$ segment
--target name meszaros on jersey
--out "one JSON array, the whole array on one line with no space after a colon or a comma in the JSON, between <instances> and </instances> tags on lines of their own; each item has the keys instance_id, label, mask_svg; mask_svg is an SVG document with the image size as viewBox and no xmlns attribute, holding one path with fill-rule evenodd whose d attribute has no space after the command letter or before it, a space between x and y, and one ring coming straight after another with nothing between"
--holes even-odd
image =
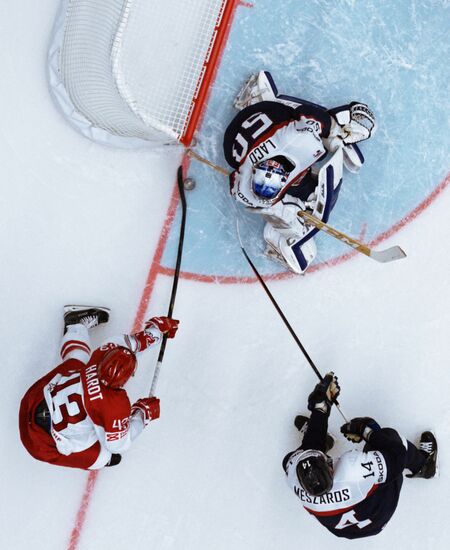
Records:
<instances>
[{"instance_id":1,"label":"name meszaros on jersey","mask_svg":"<svg viewBox=\"0 0 450 550\"><path fill-rule=\"evenodd\" d=\"M350 538L359 538L375 534L383 528L394 512L396 508L401 485L397 484L398 478L388 481L388 467L389 461L380 451L370 451L366 453L361 451L349 451L334 461L333 489L321 496L311 496L303 489L299 483L296 471L296 467L303 450L299 449L292 454L287 463L285 469L288 479L288 483L302 503L305 509L336 536Z\"/></svg>"}]
</instances>

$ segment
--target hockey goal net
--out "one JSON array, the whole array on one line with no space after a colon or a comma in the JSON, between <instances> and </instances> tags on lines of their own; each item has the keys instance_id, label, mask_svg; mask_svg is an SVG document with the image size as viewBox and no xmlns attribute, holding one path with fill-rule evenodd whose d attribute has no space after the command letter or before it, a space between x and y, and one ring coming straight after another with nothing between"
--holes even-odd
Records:
<instances>
[{"instance_id":1,"label":"hockey goal net","mask_svg":"<svg viewBox=\"0 0 450 550\"><path fill-rule=\"evenodd\" d=\"M190 143L204 104L235 6L236 0L63 0L55 23L49 55L49 77L52 94L68 119L89 138L114 145L137 146L145 144Z\"/></svg>"}]
</instances>

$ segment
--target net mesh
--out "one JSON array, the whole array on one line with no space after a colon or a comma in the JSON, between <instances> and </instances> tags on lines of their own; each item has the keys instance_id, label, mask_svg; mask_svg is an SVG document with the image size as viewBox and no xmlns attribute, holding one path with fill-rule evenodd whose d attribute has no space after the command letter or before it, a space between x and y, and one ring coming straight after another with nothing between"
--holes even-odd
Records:
<instances>
[{"instance_id":1,"label":"net mesh","mask_svg":"<svg viewBox=\"0 0 450 550\"><path fill-rule=\"evenodd\" d=\"M116 135L153 140L159 132L179 141L186 131L203 78L205 66L212 49L217 31L227 0L70 0L65 18L63 39L59 56L59 69L64 86L75 108L93 125Z\"/></svg>"}]
</instances>

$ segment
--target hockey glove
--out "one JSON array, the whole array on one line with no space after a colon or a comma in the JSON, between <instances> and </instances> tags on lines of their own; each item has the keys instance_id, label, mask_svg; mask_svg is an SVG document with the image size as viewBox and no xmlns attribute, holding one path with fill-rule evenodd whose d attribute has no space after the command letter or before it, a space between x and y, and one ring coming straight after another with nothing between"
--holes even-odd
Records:
<instances>
[{"instance_id":1,"label":"hockey glove","mask_svg":"<svg viewBox=\"0 0 450 550\"><path fill-rule=\"evenodd\" d=\"M158 328L161 333L168 338L174 338L175 335L178 329L179 321L165 316L159 317L153 317L146 322L145 326L144 331L147 331L153 327Z\"/></svg>"},{"instance_id":2,"label":"hockey glove","mask_svg":"<svg viewBox=\"0 0 450 550\"><path fill-rule=\"evenodd\" d=\"M381 429L379 424L372 418L368 417L358 417L353 419L349 422L343 425L340 430L343 435L350 441L354 443L360 443L363 439L367 442L371 436L372 432L377 431Z\"/></svg>"},{"instance_id":3,"label":"hockey glove","mask_svg":"<svg viewBox=\"0 0 450 550\"><path fill-rule=\"evenodd\" d=\"M366 104L353 102L348 105L334 108L329 111L333 118L330 133L328 137L323 139L325 146L330 152L334 152L340 147L357 143L369 139L375 132L377 128L375 117L373 113Z\"/></svg>"},{"instance_id":4,"label":"hockey glove","mask_svg":"<svg viewBox=\"0 0 450 550\"><path fill-rule=\"evenodd\" d=\"M321 382L316 385L313 391L309 396L308 401L308 408L310 411L317 410L328 415L330 412L333 401L340 395L340 387L337 378L332 371L325 376Z\"/></svg>"},{"instance_id":5,"label":"hockey glove","mask_svg":"<svg viewBox=\"0 0 450 550\"><path fill-rule=\"evenodd\" d=\"M369 139L375 132L377 127L374 114L368 107L367 105L362 103L352 102L350 105L350 123L344 126L344 131L348 132L347 136L343 138L343 143L347 145L360 142L361 141Z\"/></svg>"},{"instance_id":6,"label":"hockey glove","mask_svg":"<svg viewBox=\"0 0 450 550\"><path fill-rule=\"evenodd\" d=\"M132 405L131 410L131 414L132 416L138 413L141 413L145 427L151 421L159 418L160 414L160 400L155 397L147 397L139 399Z\"/></svg>"}]
</instances>

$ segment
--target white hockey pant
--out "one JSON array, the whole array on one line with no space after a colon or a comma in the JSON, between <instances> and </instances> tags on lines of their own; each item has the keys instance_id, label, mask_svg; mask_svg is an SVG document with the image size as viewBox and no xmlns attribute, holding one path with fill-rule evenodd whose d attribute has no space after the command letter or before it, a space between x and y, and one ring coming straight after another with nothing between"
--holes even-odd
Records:
<instances>
[{"instance_id":1,"label":"white hockey pant","mask_svg":"<svg viewBox=\"0 0 450 550\"><path fill-rule=\"evenodd\" d=\"M60 354L63 361L70 359L76 359L86 364L89 360L91 355L91 345L88 328L81 324L76 324L67 326L67 332L63 337L61 343Z\"/></svg>"}]
</instances>

